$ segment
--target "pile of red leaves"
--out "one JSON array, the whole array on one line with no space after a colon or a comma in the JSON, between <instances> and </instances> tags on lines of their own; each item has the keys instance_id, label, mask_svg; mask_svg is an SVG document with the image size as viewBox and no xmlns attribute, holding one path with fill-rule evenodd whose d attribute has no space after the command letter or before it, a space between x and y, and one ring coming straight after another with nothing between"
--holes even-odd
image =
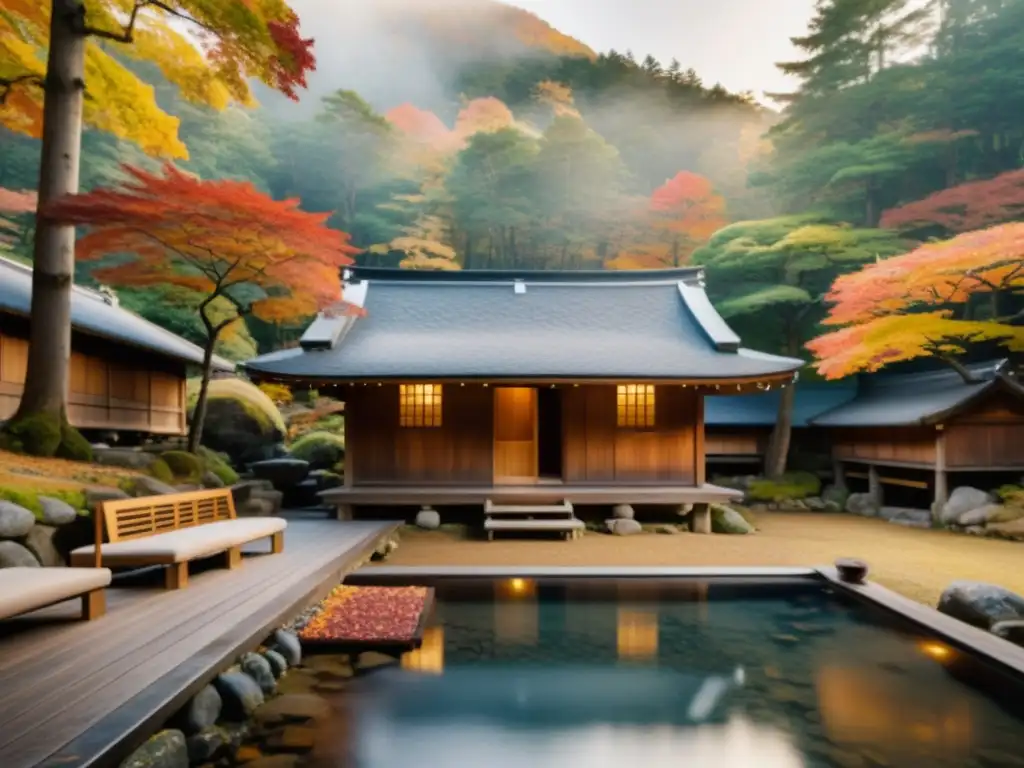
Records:
<instances>
[{"instance_id":1,"label":"pile of red leaves","mask_svg":"<svg viewBox=\"0 0 1024 768\"><path fill-rule=\"evenodd\" d=\"M424 587L358 587L342 585L333 590L320 609L299 633L300 640L314 643L332 643L345 642L374 643L403 642L413 640L420 625L422 613L426 609L430 590Z\"/></svg>"}]
</instances>

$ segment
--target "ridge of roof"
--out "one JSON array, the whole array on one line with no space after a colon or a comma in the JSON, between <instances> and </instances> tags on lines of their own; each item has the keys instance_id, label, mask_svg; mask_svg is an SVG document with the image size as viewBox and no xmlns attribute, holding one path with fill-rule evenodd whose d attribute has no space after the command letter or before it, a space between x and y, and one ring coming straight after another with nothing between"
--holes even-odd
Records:
<instances>
[{"instance_id":1,"label":"ridge of roof","mask_svg":"<svg viewBox=\"0 0 1024 768\"><path fill-rule=\"evenodd\" d=\"M1009 362L1004 359L965 365L966 370L977 380L966 383L957 370L949 368L911 373L866 375L862 379L857 396L848 402L816 416L810 423L821 426L892 426L929 425L939 423L994 389L1002 386L1000 374Z\"/></svg>"},{"instance_id":2,"label":"ridge of roof","mask_svg":"<svg viewBox=\"0 0 1024 768\"><path fill-rule=\"evenodd\" d=\"M702 284L704 279L703 267L681 267L651 270L494 270L481 269L461 270L421 270L385 267L349 266L343 270L343 280L348 283L357 283L361 281L395 283L511 284L516 282L557 284L606 285L669 284L683 282L689 284Z\"/></svg>"}]
</instances>

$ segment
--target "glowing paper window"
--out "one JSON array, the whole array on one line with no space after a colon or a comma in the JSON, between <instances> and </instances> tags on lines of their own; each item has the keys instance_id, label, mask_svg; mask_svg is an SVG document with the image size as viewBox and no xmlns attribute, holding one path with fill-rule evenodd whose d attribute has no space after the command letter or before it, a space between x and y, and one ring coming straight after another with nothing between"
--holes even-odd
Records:
<instances>
[{"instance_id":1,"label":"glowing paper window","mask_svg":"<svg viewBox=\"0 0 1024 768\"><path fill-rule=\"evenodd\" d=\"M655 389L653 385L617 385L617 423L619 427L636 428L650 428L655 426Z\"/></svg>"},{"instance_id":2,"label":"glowing paper window","mask_svg":"<svg viewBox=\"0 0 1024 768\"><path fill-rule=\"evenodd\" d=\"M400 412L399 417L401 427L440 427L442 423L442 385L438 384L399 385Z\"/></svg>"}]
</instances>

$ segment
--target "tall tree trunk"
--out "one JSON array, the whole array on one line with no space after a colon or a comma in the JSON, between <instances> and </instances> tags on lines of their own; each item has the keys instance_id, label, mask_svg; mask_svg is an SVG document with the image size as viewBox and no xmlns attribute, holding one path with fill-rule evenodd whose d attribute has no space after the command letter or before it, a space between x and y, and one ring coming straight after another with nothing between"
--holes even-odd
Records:
<instances>
[{"instance_id":1,"label":"tall tree trunk","mask_svg":"<svg viewBox=\"0 0 1024 768\"><path fill-rule=\"evenodd\" d=\"M52 415L65 423L71 338L71 288L73 280L75 227L55 224L42 215L37 217L35 233L30 340L26 380L19 408L12 422L40 414ZM84 9L79 0L53 0L43 115L44 120L38 198L40 211L52 200L78 191L83 108L85 36L80 31L84 25Z\"/></svg>"},{"instance_id":2,"label":"tall tree trunk","mask_svg":"<svg viewBox=\"0 0 1024 768\"><path fill-rule=\"evenodd\" d=\"M190 453L195 453L200 445L207 409L209 384L212 376L212 361L214 350L219 334L219 329L208 333L204 353L201 382L196 405L189 431L187 449Z\"/></svg>"},{"instance_id":3,"label":"tall tree trunk","mask_svg":"<svg viewBox=\"0 0 1024 768\"><path fill-rule=\"evenodd\" d=\"M790 384L782 390L776 417L776 422L770 436L765 458L765 475L769 477L780 477L786 470L792 432L792 421L795 399L795 384Z\"/></svg>"},{"instance_id":4,"label":"tall tree trunk","mask_svg":"<svg viewBox=\"0 0 1024 768\"><path fill-rule=\"evenodd\" d=\"M794 382L782 389L777 412L776 421L772 431L766 451L764 472L767 477L778 477L786 472L792 433L792 423L795 400L795 391L796 387ZM786 354L794 357L798 357L799 340L796 330L791 327L787 332Z\"/></svg>"}]
</instances>

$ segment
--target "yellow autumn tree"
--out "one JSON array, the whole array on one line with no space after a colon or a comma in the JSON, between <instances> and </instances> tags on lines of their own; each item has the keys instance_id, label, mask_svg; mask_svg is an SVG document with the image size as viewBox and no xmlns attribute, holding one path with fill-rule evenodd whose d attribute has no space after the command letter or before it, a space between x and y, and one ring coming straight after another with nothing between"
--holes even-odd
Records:
<instances>
[{"instance_id":1,"label":"yellow autumn tree","mask_svg":"<svg viewBox=\"0 0 1024 768\"><path fill-rule=\"evenodd\" d=\"M1024 223L1013 223L962 234L947 241L925 244L906 254L872 263L857 272L838 277L826 299L833 305L824 325L841 327L818 338L806 346L818 357L817 370L830 380L855 373L876 371L889 364L924 357L940 358L966 377L966 369L957 361L970 345L985 342L998 344L1012 354L1024 353L1024 312L1020 309L1024 291Z\"/></svg>"},{"instance_id":2,"label":"yellow autumn tree","mask_svg":"<svg viewBox=\"0 0 1024 768\"><path fill-rule=\"evenodd\" d=\"M231 102L252 103L249 81L256 79L294 98L314 64L310 41L300 37L297 17L284 0L245 0L241 2L198 0L82 0L4 0L0 12L0 126L42 139L38 210L59 198L77 192L83 123L135 142L150 154L176 159L188 156L177 134L178 120L159 109L154 89L131 71L130 60L150 62L191 101L222 109ZM57 450L83 444L65 420L70 348L70 312L75 236L74 227L37 214L34 244L33 311L27 377L19 410L4 428L9 432L31 427L65 435Z\"/></svg>"}]
</instances>

